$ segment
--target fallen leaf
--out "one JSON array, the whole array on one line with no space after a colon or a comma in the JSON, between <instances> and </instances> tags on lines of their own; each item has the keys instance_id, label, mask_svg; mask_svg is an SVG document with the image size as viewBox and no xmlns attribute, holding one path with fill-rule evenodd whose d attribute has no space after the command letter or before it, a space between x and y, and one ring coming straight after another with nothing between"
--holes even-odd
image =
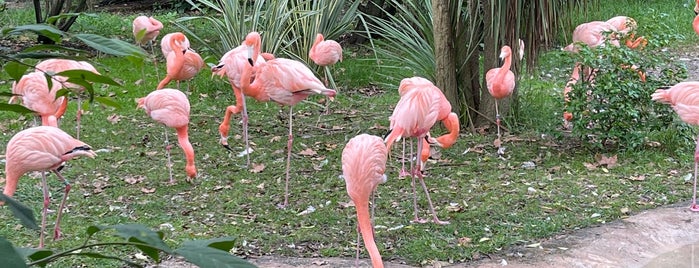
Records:
<instances>
[{"instance_id":1,"label":"fallen leaf","mask_svg":"<svg viewBox=\"0 0 699 268\"><path fill-rule=\"evenodd\" d=\"M501 147L502 144L500 139L498 138L494 140L493 145L495 147Z\"/></svg>"},{"instance_id":2,"label":"fallen leaf","mask_svg":"<svg viewBox=\"0 0 699 268\"><path fill-rule=\"evenodd\" d=\"M447 211L452 212L458 212L462 210L462 208L459 203L452 202L446 207Z\"/></svg>"},{"instance_id":3,"label":"fallen leaf","mask_svg":"<svg viewBox=\"0 0 699 268\"><path fill-rule=\"evenodd\" d=\"M629 177L630 180L637 181L641 181L645 180L645 175L633 176L633 175Z\"/></svg>"},{"instance_id":4,"label":"fallen leaf","mask_svg":"<svg viewBox=\"0 0 699 268\"><path fill-rule=\"evenodd\" d=\"M297 214L297 216L300 216L309 214L315 211L316 209L312 206L308 206L307 209Z\"/></svg>"},{"instance_id":5,"label":"fallen leaf","mask_svg":"<svg viewBox=\"0 0 699 268\"><path fill-rule=\"evenodd\" d=\"M628 214L629 212L629 208L627 207L623 207L625 208L621 208L620 211L622 214Z\"/></svg>"},{"instance_id":6,"label":"fallen leaf","mask_svg":"<svg viewBox=\"0 0 699 268\"><path fill-rule=\"evenodd\" d=\"M263 171L265 169L265 165L263 163L259 164L252 163L252 169L251 167L250 172L254 173L258 173Z\"/></svg>"},{"instance_id":7,"label":"fallen leaf","mask_svg":"<svg viewBox=\"0 0 699 268\"><path fill-rule=\"evenodd\" d=\"M156 189L157 188L149 188L143 187L139 190L142 190L140 191L147 194L154 193Z\"/></svg>"},{"instance_id":8,"label":"fallen leaf","mask_svg":"<svg viewBox=\"0 0 699 268\"><path fill-rule=\"evenodd\" d=\"M134 82L135 85L139 85L143 83L143 79L140 79Z\"/></svg>"},{"instance_id":9,"label":"fallen leaf","mask_svg":"<svg viewBox=\"0 0 699 268\"><path fill-rule=\"evenodd\" d=\"M608 169L609 168L612 168L617 165L617 155L616 155L609 157L608 157L604 155L599 155L598 165L606 165Z\"/></svg>"},{"instance_id":10,"label":"fallen leaf","mask_svg":"<svg viewBox=\"0 0 699 268\"><path fill-rule=\"evenodd\" d=\"M120 120L120 116L116 114L113 114L109 116L108 115L107 119L110 123L115 124L119 122Z\"/></svg>"},{"instance_id":11,"label":"fallen leaf","mask_svg":"<svg viewBox=\"0 0 699 268\"><path fill-rule=\"evenodd\" d=\"M298 153L301 155L308 156L312 156L317 155L317 152L309 148L307 148Z\"/></svg>"},{"instance_id":12,"label":"fallen leaf","mask_svg":"<svg viewBox=\"0 0 699 268\"><path fill-rule=\"evenodd\" d=\"M151 151L144 153L148 156L154 156L158 154L158 151Z\"/></svg>"},{"instance_id":13,"label":"fallen leaf","mask_svg":"<svg viewBox=\"0 0 699 268\"><path fill-rule=\"evenodd\" d=\"M255 187L259 189L261 190L264 190L265 186L265 183L261 183Z\"/></svg>"},{"instance_id":14,"label":"fallen leaf","mask_svg":"<svg viewBox=\"0 0 699 268\"><path fill-rule=\"evenodd\" d=\"M143 181L145 179L141 176L137 176L139 177L128 177L124 179L125 182L131 185L138 183Z\"/></svg>"},{"instance_id":15,"label":"fallen leaf","mask_svg":"<svg viewBox=\"0 0 699 268\"><path fill-rule=\"evenodd\" d=\"M471 238L467 237L462 237L458 239L458 244L461 246L465 246L470 244L472 240Z\"/></svg>"},{"instance_id":16,"label":"fallen leaf","mask_svg":"<svg viewBox=\"0 0 699 268\"><path fill-rule=\"evenodd\" d=\"M355 207L353 206L355 206L352 200L349 200L349 202L338 202L338 206L339 204L341 208Z\"/></svg>"},{"instance_id":17,"label":"fallen leaf","mask_svg":"<svg viewBox=\"0 0 699 268\"><path fill-rule=\"evenodd\" d=\"M270 139L270 143L276 142L281 140L281 136L275 136Z\"/></svg>"},{"instance_id":18,"label":"fallen leaf","mask_svg":"<svg viewBox=\"0 0 699 268\"><path fill-rule=\"evenodd\" d=\"M527 248L537 248L541 247L541 244L539 243L534 243L532 244L526 245Z\"/></svg>"},{"instance_id":19,"label":"fallen leaf","mask_svg":"<svg viewBox=\"0 0 699 268\"><path fill-rule=\"evenodd\" d=\"M595 170L597 167L597 165L589 163L584 162L583 165L589 170Z\"/></svg>"}]
</instances>

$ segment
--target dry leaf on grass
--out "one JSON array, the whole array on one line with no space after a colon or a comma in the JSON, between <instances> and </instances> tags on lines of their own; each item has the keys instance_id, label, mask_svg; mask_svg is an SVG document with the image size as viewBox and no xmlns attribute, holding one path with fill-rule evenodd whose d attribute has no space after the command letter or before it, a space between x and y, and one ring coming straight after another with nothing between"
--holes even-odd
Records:
<instances>
[{"instance_id":1,"label":"dry leaf on grass","mask_svg":"<svg viewBox=\"0 0 699 268\"><path fill-rule=\"evenodd\" d=\"M617 164L617 155L614 155L610 157L608 157L604 155L597 155L596 157L598 160L598 165L606 165L607 168L612 168L616 166Z\"/></svg>"},{"instance_id":2,"label":"dry leaf on grass","mask_svg":"<svg viewBox=\"0 0 699 268\"><path fill-rule=\"evenodd\" d=\"M589 163L584 162L583 165L589 170L595 170L597 167L597 165Z\"/></svg>"},{"instance_id":3,"label":"dry leaf on grass","mask_svg":"<svg viewBox=\"0 0 699 268\"><path fill-rule=\"evenodd\" d=\"M156 189L157 188L149 188L143 187L139 190L141 190L141 192L148 194L154 193Z\"/></svg>"},{"instance_id":4,"label":"dry leaf on grass","mask_svg":"<svg viewBox=\"0 0 699 268\"><path fill-rule=\"evenodd\" d=\"M141 182L145 179L144 178L143 176L139 176L137 177L128 177L124 179L125 182L131 185Z\"/></svg>"},{"instance_id":5,"label":"dry leaf on grass","mask_svg":"<svg viewBox=\"0 0 699 268\"><path fill-rule=\"evenodd\" d=\"M502 143L500 139L498 138L499 139L495 139L493 143L494 147L501 147Z\"/></svg>"},{"instance_id":6,"label":"dry leaf on grass","mask_svg":"<svg viewBox=\"0 0 699 268\"><path fill-rule=\"evenodd\" d=\"M119 122L120 120L120 116L116 114L113 114L109 116L108 115L107 119L111 124L115 124Z\"/></svg>"},{"instance_id":7,"label":"dry leaf on grass","mask_svg":"<svg viewBox=\"0 0 699 268\"><path fill-rule=\"evenodd\" d=\"M633 175L629 177L630 180L635 181L644 181L645 179L645 175L633 176Z\"/></svg>"},{"instance_id":8,"label":"dry leaf on grass","mask_svg":"<svg viewBox=\"0 0 699 268\"><path fill-rule=\"evenodd\" d=\"M262 172L265 168L265 165L263 164L257 164L253 163L252 165L252 169L251 167L250 172L254 173L258 173Z\"/></svg>"},{"instance_id":9,"label":"dry leaf on grass","mask_svg":"<svg viewBox=\"0 0 699 268\"><path fill-rule=\"evenodd\" d=\"M309 148L307 148L298 153L300 155L309 156L313 156L317 155L317 152Z\"/></svg>"}]
</instances>

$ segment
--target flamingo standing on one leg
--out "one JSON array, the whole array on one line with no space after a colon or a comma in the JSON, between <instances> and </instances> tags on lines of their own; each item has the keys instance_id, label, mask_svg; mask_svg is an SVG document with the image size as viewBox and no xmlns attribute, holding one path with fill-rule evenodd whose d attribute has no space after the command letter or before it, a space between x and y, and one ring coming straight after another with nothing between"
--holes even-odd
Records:
<instances>
[{"instance_id":1,"label":"flamingo standing on one leg","mask_svg":"<svg viewBox=\"0 0 699 268\"><path fill-rule=\"evenodd\" d=\"M699 125L699 82L693 82L681 82L667 89L657 89L652 96L652 100L671 105L671 106L685 123L695 125ZM698 136L694 159L695 164L692 202L690 208L691 211L699 212L699 207L696 202L697 184L697 173L699 162L699 138Z\"/></svg>"},{"instance_id":2,"label":"flamingo standing on one leg","mask_svg":"<svg viewBox=\"0 0 699 268\"><path fill-rule=\"evenodd\" d=\"M167 60L167 76L158 84L157 89L163 89L172 79L177 81L178 90L180 81L185 80L189 80L196 76L204 66L203 60L199 54L183 46L186 38L184 34L178 32L173 34L170 40L170 46L173 50L168 53ZM188 91L189 89L189 83L188 85Z\"/></svg>"},{"instance_id":3,"label":"flamingo standing on one leg","mask_svg":"<svg viewBox=\"0 0 699 268\"><path fill-rule=\"evenodd\" d=\"M36 64L35 69L39 71L58 73L69 70L84 70L99 74L95 67L86 61L79 61L64 59L48 59ZM76 124L76 139L80 138L82 108L81 99L81 93L86 89L82 86L67 82L67 77L57 76L52 77L65 87L72 89L77 90L77 101ZM67 109L68 101L66 99L56 114L56 118L60 119Z\"/></svg>"},{"instance_id":4,"label":"flamingo standing on one leg","mask_svg":"<svg viewBox=\"0 0 699 268\"><path fill-rule=\"evenodd\" d=\"M60 238L60 222L63 210L71 185L59 172L64 162L79 156L95 157L96 153L85 143L74 138L58 128L50 126L38 126L21 131L13 136L6 146L5 166L6 184L3 193L7 196L12 197L16 191L19 178L24 174L31 171L42 171L43 204L41 230L39 248L43 248L48 207L50 201L45 172L50 171L57 175L65 184L64 196L59 206L56 222L54 228L54 240Z\"/></svg>"},{"instance_id":5,"label":"flamingo standing on one leg","mask_svg":"<svg viewBox=\"0 0 699 268\"><path fill-rule=\"evenodd\" d=\"M257 60L260 53L260 42L252 42L246 38L245 44L249 51L248 60L249 64L244 65L245 67L241 76L241 88L244 94L254 98L259 101L273 101L281 105L289 106L289 128L287 148L287 157L285 187L285 196L283 204L279 206L283 208L288 205L288 186L290 175L290 165L293 136L292 128L293 124L293 117L292 106L313 94L321 94L330 97L336 96L336 91L325 87L324 85L313 73L306 65L298 61L282 58L277 58L264 62L258 62ZM255 74L254 81L252 81L253 69L253 65L255 68ZM259 33L253 32L252 35L259 35ZM244 117L247 116L244 109Z\"/></svg>"},{"instance_id":6,"label":"flamingo standing on one leg","mask_svg":"<svg viewBox=\"0 0 699 268\"><path fill-rule=\"evenodd\" d=\"M324 68L325 78L325 82L326 86L329 77L331 87L337 89L337 87L331 74L329 70L329 66L336 64L338 61L342 62L342 49L341 45L337 42L333 40L324 40L324 36L322 34L318 33L314 42L309 52L309 58L316 64ZM326 113L328 113L329 106L329 102L326 102Z\"/></svg>"},{"instance_id":7,"label":"flamingo standing on one leg","mask_svg":"<svg viewBox=\"0 0 699 268\"><path fill-rule=\"evenodd\" d=\"M420 77L402 79L400 87L411 87L413 88L399 89L405 92L397 104L390 118L393 122L393 127L385 140L387 148L391 148L394 141L402 137L415 137L417 140L417 152L422 152L424 145L423 140L427 139L429 131L439 118L440 113L443 109L442 100L443 95L439 89L428 80ZM423 223L427 220L419 219L417 211L417 197L415 189L415 175L419 178L421 184L426 194L429 206L433 216L433 221L438 224L448 224L449 222L439 220L436 213L427 188L424 182L422 171L423 165L421 157L416 160L415 168L411 173L413 178L412 183L414 196L415 222Z\"/></svg>"},{"instance_id":8,"label":"flamingo standing on one leg","mask_svg":"<svg viewBox=\"0 0 699 268\"><path fill-rule=\"evenodd\" d=\"M190 104L185 94L177 89L167 89L156 90L152 92L145 97L137 100L138 104L137 108L144 108L147 114L156 121L160 122L169 127L176 129L179 143L185 154L186 160L186 165L185 170L190 180L196 177L197 171L195 165L195 159L194 150L188 138L188 129L190 109ZM170 159L170 145L167 144L166 149L168 161L168 167L170 171L170 184L174 183L172 175ZM167 143L167 131L166 133L166 143Z\"/></svg>"},{"instance_id":9,"label":"flamingo standing on one leg","mask_svg":"<svg viewBox=\"0 0 699 268\"><path fill-rule=\"evenodd\" d=\"M14 94L21 96L22 105L35 112L42 118L42 125L57 127L58 125L56 114L60 110L63 103L67 101L65 97L63 96L56 98L56 93L61 87L60 83L53 83L50 89L48 85L47 78L43 72L37 71L25 75L14 85L12 90Z\"/></svg>"},{"instance_id":10,"label":"flamingo standing on one leg","mask_svg":"<svg viewBox=\"0 0 699 268\"><path fill-rule=\"evenodd\" d=\"M231 105L226 108L223 120L219 126L220 140L221 145L230 151L232 150L227 141L230 127L230 120L232 115L246 111L242 113L243 133L243 137L245 141L245 150L241 153L247 157L246 166L250 165L250 154L252 150L249 145L248 130L248 120L245 103L244 95L241 89L241 76L246 65L249 65L248 58L248 48L245 43L254 44L261 43L261 36L254 32L247 35L244 43L237 47L229 51L222 56L219 65L212 67L212 75L217 75L221 76L226 75L235 95L236 101L235 105ZM266 53L262 53L257 58L257 62L262 62L275 58L272 54Z\"/></svg>"},{"instance_id":11,"label":"flamingo standing on one leg","mask_svg":"<svg viewBox=\"0 0 699 268\"><path fill-rule=\"evenodd\" d=\"M496 120L498 140L498 154L500 155L504 153L504 152L501 146L500 121L501 117L498 108L498 101L511 95L515 87L515 78L514 73L510 70L512 53L510 46L503 46L501 49L500 58L505 60L502 66L503 67L490 69L486 74L486 83L489 93L495 98Z\"/></svg>"},{"instance_id":12,"label":"flamingo standing on one leg","mask_svg":"<svg viewBox=\"0 0 699 268\"><path fill-rule=\"evenodd\" d=\"M361 134L351 139L344 148L342 154L342 168L348 194L355 205L359 230L363 238L365 246L369 252L371 259L373 268L384 267L380 254L374 240L373 229L369 214L369 198L378 185L386 181L385 169L387 157L387 148L380 137L365 134Z\"/></svg>"},{"instance_id":13,"label":"flamingo standing on one leg","mask_svg":"<svg viewBox=\"0 0 699 268\"><path fill-rule=\"evenodd\" d=\"M134 20L132 24L132 31L137 45L143 45L147 43L150 47L152 56L155 58L153 43L159 34L163 27L163 24L159 21L151 16L152 17L141 16L137 16ZM159 76L157 67L157 63L154 58L154 63L156 71L156 75Z\"/></svg>"}]
</instances>

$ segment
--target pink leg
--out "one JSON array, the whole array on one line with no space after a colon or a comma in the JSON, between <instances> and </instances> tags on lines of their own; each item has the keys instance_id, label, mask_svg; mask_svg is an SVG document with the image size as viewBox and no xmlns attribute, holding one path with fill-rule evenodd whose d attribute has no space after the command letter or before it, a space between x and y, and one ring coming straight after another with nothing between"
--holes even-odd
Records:
<instances>
[{"instance_id":1,"label":"pink leg","mask_svg":"<svg viewBox=\"0 0 699 268\"><path fill-rule=\"evenodd\" d=\"M357 237L356 248L356 252L355 267L359 267L360 248L360 238L361 234L359 224L357 224Z\"/></svg>"},{"instance_id":2,"label":"pink leg","mask_svg":"<svg viewBox=\"0 0 699 268\"><path fill-rule=\"evenodd\" d=\"M170 155L171 147L172 147L169 143L168 136L167 132L169 131L166 129L165 134L165 147L167 159L168 163L167 164L169 175L169 182L170 184L174 184L175 183L173 177L172 172L171 153Z\"/></svg>"},{"instance_id":3,"label":"pink leg","mask_svg":"<svg viewBox=\"0 0 699 268\"><path fill-rule=\"evenodd\" d=\"M284 204L278 206L281 208L285 208L288 204L288 193L290 174L290 168L291 152L293 140L292 127L292 118L293 120L292 106L290 106L289 111L289 128L287 148L287 157L286 170L285 185L285 189Z\"/></svg>"},{"instance_id":4,"label":"pink leg","mask_svg":"<svg viewBox=\"0 0 699 268\"><path fill-rule=\"evenodd\" d=\"M242 116L243 130L243 134L245 142L245 149L244 149L246 153L246 166L250 168L250 149L248 133L248 115L246 107L245 97L244 92L240 91L241 96L241 100L243 109ZM287 169L287 174L288 172L288 167Z\"/></svg>"},{"instance_id":5,"label":"pink leg","mask_svg":"<svg viewBox=\"0 0 699 268\"><path fill-rule=\"evenodd\" d=\"M497 136L498 142L500 144L498 147L498 152L497 150L498 155L502 154L503 153L501 143L501 135L500 131L501 121L501 117L499 113L498 106L498 101L496 98L495 102L496 114Z\"/></svg>"},{"instance_id":6,"label":"pink leg","mask_svg":"<svg viewBox=\"0 0 699 268\"><path fill-rule=\"evenodd\" d=\"M54 240L56 240L60 238L61 234L60 227L60 223L62 216L62 215L66 200L71 188L69 181L64 178L58 171L54 170L53 172L62 180L65 185L65 190L64 195L58 209L57 217L55 226L54 231Z\"/></svg>"},{"instance_id":7,"label":"pink leg","mask_svg":"<svg viewBox=\"0 0 699 268\"><path fill-rule=\"evenodd\" d=\"M698 207L696 202L697 182L697 172L699 160L699 136L697 140L697 145L695 151L695 158L694 156L695 162L694 180L693 189L693 194L691 206L690 205L690 210L695 212L699 212L699 205Z\"/></svg>"},{"instance_id":8,"label":"pink leg","mask_svg":"<svg viewBox=\"0 0 699 268\"><path fill-rule=\"evenodd\" d=\"M42 188L44 200L43 201L42 217L40 235L40 241L39 248L43 248L45 244L44 242L45 240L45 236L46 218L50 201L49 198L48 186L45 172L42 172Z\"/></svg>"},{"instance_id":9,"label":"pink leg","mask_svg":"<svg viewBox=\"0 0 699 268\"><path fill-rule=\"evenodd\" d=\"M426 195L430 209L433 215L433 221L438 224L442 225L446 224L450 224L449 223L448 221L443 221L439 220L435 211L434 208L433 204L431 200L429 192L424 182L420 163L421 161L418 156L417 163L416 172L422 186L426 194ZM418 152L421 152L422 150L423 143L419 140L418 141Z\"/></svg>"},{"instance_id":10,"label":"pink leg","mask_svg":"<svg viewBox=\"0 0 699 268\"><path fill-rule=\"evenodd\" d=\"M402 178L407 176L411 174L405 170L405 153L406 145L405 146L406 140L404 137L402 140L402 154L401 165L401 169L399 172L399 178Z\"/></svg>"},{"instance_id":11,"label":"pink leg","mask_svg":"<svg viewBox=\"0 0 699 268\"><path fill-rule=\"evenodd\" d=\"M157 57L155 53L154 52L153 43L152 39L150 42L149 40L149 45L151 49L151 54L153 57L153 61L155 68L157 78L159 79L159 71L157 65Z\"/></svg>"},{"instance_id":12,"label":"pink leg","mask_svg":"<svg viewBox=\"0 0 699 268\"><path fill-rule=\"evenodd\" d=\"M411 172L411 185L413 194L414 212L414 217L413 222L420 223L425 223L428 221L427 220L419 218L418 215L417 195L416 188L415 173L415 169L413 169L413 161L420 161L418 160L413 160L413 148L412 139L410 142L410 156L409 154L410 160L410 167L413 172ZM416 172L420 172L419 170Z\"/></svg>"},{"instance_id":13,"label":"pink leg","mask_svg":"<svg viewBox=\"0 0 699 268\"><path fill-rule=\"evenodd\" d=\"M82 110L81 107L81 100L80 95L78 95L77 102L76 122L76 139L80 139L81 121Z\"/></svg>"}]
</instances>

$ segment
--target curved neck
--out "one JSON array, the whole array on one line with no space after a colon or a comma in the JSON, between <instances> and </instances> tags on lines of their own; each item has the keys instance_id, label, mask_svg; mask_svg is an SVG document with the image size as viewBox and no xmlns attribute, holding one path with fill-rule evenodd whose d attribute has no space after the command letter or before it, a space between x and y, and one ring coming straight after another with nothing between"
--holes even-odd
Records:
<instances>
[{"instance_id":1,"label":"curved neck","mask_svg":"<svg viewBox=\"0 0 699 268\"><path fill-rule=\"evenodd\" d=\"M321 34L317 34L317 35L313 44L311 48L311 53L314 53L316 50L318 44L323 41L324 38L323 37Z\"/></svg>"},{"instance_id":2,"label":"curved neck","mask_svg":"<svg viewBox=\"0 0 699 268\"><path fill-rule=\"evenodd\" d=\"M374 240L373 231L373 227L370 220L368 204L368 200L354 200L355 202L358 223L363 240L369 254L374 268L383 268L384 266L379 252Z\"/></svg>"},{"instance_id":3,"label":"curved neck","mask_svg":"<svg viewBox=\"0 0 699 268\"><path fill-rule=\"evenodd\" d=\"M13 196L17 188L18 181L19 179L23 174L18 171L11 169L6 166L5 171L6 171L5 184L3 194L4 194L9 197Z\"/></svg>"},{"instance_id":4,"label":"curved neck","mask_svg":"<svg viewBox=\"0 0 699 268\"><path fill-rule=\"evenodd\" d=\"M184 152L186 160L186 170L189 177L193 177L196 175L195 160L195 156L193 147L190 142L188 138L188 125L176 129L179 143Z\"/></svg>"},{"instance_id":5,"label":"curved neck","mask_svg":"<svg viewBox=\"0 0 699 268\"><path fill-rule=\"evenodd\" d=\"M503 79L510 70L511 66L511 53L505 57L504 62L500 69L498 71L498 78Z\"/></svg>"},{"instance_id":6,"label":"curved neck","mask_svg":"<svg viewBox=\"0 0 699 268\"><path fill-rule=\"evenodd\" d=\"M693 23L693 28L695 32L699 35L699 15L698 15L694 18ZM699 2L698 5L699 7Z\"/></svg>"},{"instance_id":7,"label":"curved neck","mask_svg":"<svg viewBox=\"0 0 699 268\"><path fill-rule=\"evenodd\" d=\"M172 52L170 53L174 53L175 60L172 63L172 69L175 70L180 70L184 64L185 60L184 59L184 54L187 51L183 49L180 42L177 41L181 38L176 38L173 36L174 37L170 39L170 47L172 48Z\"/></svg>"}]
</instances>

